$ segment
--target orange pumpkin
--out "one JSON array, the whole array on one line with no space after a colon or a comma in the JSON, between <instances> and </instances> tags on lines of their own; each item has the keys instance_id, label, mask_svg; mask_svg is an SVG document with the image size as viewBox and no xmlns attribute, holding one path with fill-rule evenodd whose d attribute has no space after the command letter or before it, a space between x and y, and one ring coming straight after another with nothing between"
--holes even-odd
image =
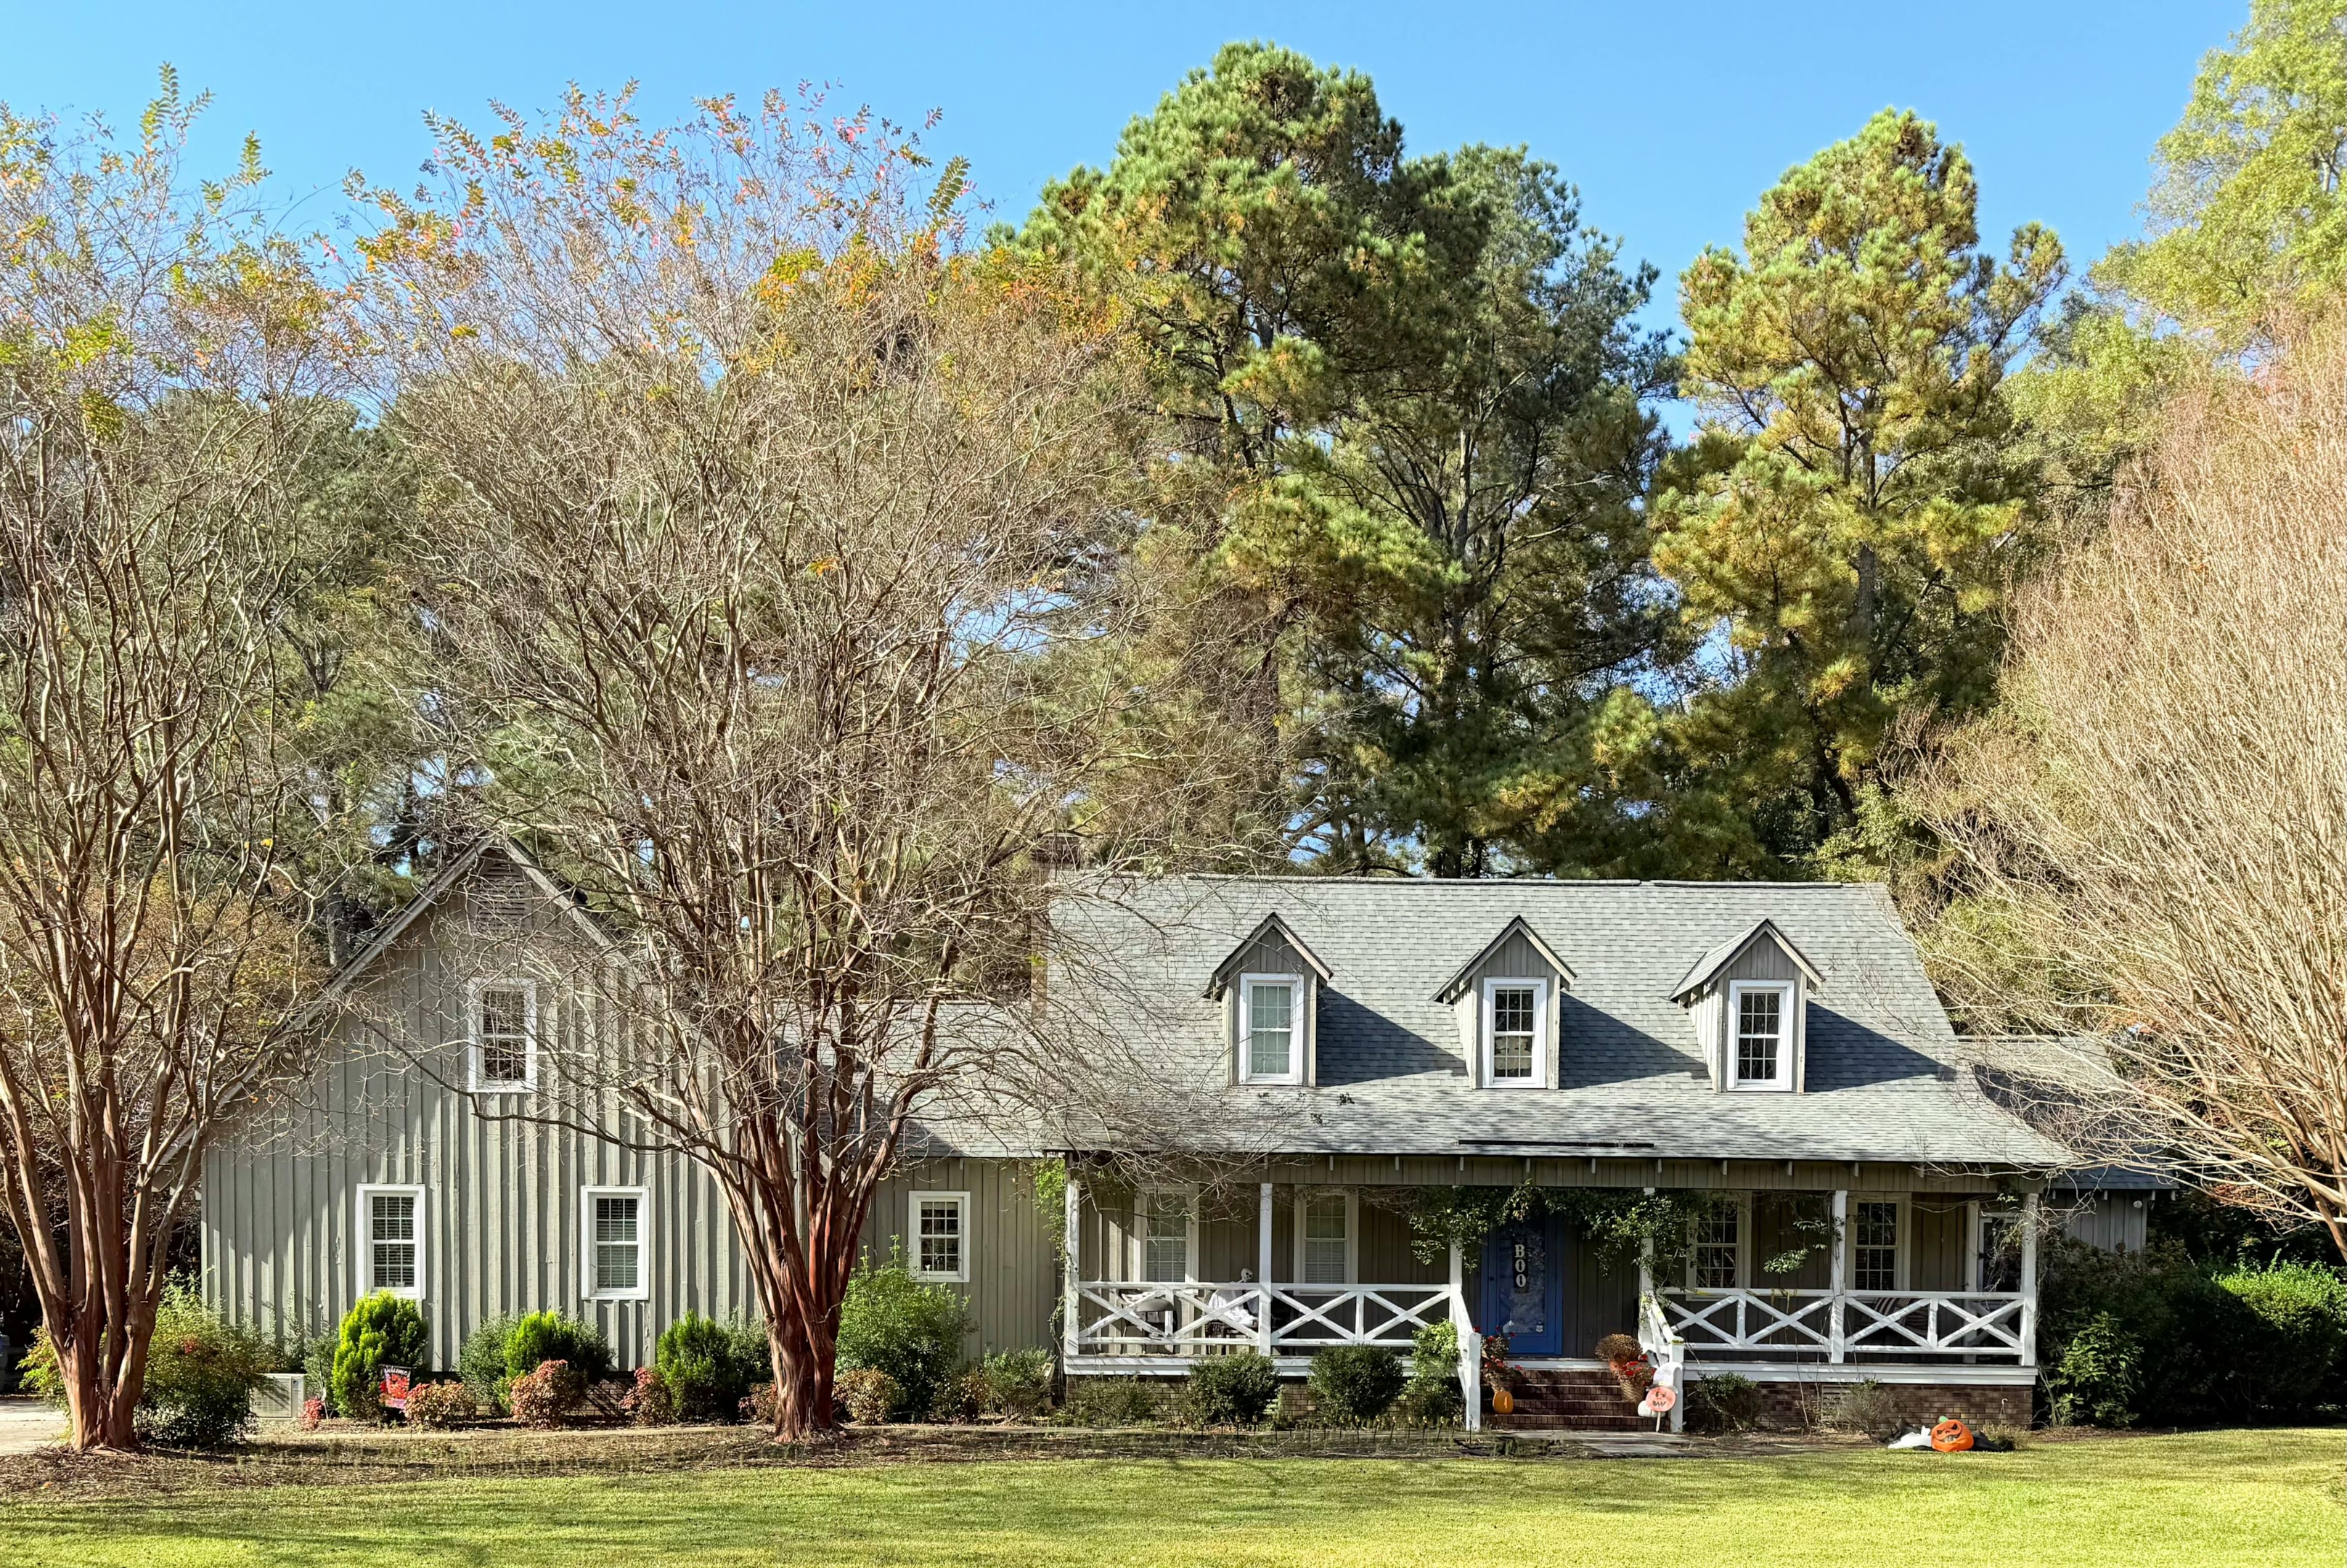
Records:
<instances>
[{"instance_id":1,"label":"orange pumpkin","mask_svg":"<svg viewBox=\"0 0 2347 1568\"><path fill-rule=\"evenodd\" d=\"M1501 1415L1508 1415L1513 1412L1515 1403L1512 1391L1503 1386L1495 1386L1492 1390L1492 1407L1495 1413Z\"/></svg>"},{"instance_id":2,"label":"orange pumpkin","mask_svg":"<svg viewBox=\"0 0 2347 1568\"><path fill-rule=\"evenodd\" d=\"M1965 1423L1954 1418L1947 1418L1935 1424L1931 1431L1931 1446L1934 1450L1942 1452L1955 1452L1970 1450L1974 1447L1974 1435Z\"/></svg>"}]
</instances>

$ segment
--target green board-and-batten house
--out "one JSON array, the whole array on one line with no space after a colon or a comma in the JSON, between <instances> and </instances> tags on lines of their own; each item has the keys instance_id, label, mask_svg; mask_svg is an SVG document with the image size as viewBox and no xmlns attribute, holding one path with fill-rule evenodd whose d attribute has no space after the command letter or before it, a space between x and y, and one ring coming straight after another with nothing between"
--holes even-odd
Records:
<instances>
[{"instance_id":1,"label":"green board-and-batten house","mask_svg":"<svg viewBox=\"0 0 2347 1568\"><path fill-rule=\"evenodd\" d=\"M874 1206L866 1245L969 1294L976 1351L1050 1346L1071 1377L1178 1372L1206 1354L1258 1348L1296 1374L1321 1347L1365 1340L1405 1348L1418 1326L1449 1318L1472 1336L1504 1332L1528 1389L1518 1420L1613 1425L1624 1416L1590 1351L1603 1334L1630 1332L1691 1378L1733 1369L1789 1399L1864 1378L1909 1393L1918 1410L2025 1422L2034 1370L2035 1237L2057 1225L2104 1245L2142 1245L2147 1189L2056 1185L2070 1158L1984 1094L1882 890L1864 885L1275 878L1180 877L1058 900L1054 937L1117 970L1113 986L1047 968L1056 1004L1093 1002L1137 1060L1184 1091L1179 1136L1213 1179L1143 1181L1077 1118L933 1119ZM755 1307L716 1186L691 1161L500 1115L537 1091L538 1053L574 1050L596 1026L596 1003L510 958L531 941L600 941L574 900L507 845L487 843L456 863L347 967L337 986L348 1021L301 1105L222 1142L207 1165L201 1221L206 1289L234 1317L282 1333L317 1329L378 1287L417 1298L442 1363L487 1316L555 1307L597 1318L628 1363L647 1361L660 1329L689 1308L721 1317ZM1694 1190L1723 1194L1671 1276L1607 1259L1561 1215L1501 1226L1472 1255L1421 1256L1403 1211L1417 1188L1529 1184L1545 1189ZM1041 1161L1068 1178L1038 1204Z\"/></svg>"}]
</instances>

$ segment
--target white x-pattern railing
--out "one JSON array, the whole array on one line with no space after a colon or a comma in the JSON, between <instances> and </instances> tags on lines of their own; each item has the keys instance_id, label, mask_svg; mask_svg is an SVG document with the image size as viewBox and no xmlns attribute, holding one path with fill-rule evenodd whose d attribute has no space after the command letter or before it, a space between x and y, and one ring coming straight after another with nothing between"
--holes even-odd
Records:
<instances>
[{"instance_id":1,"label":"white x-pattern railing","mask_svg":"<svg viewBox=\"0 0 2347 1568\"><path fill-rule=\"evenodd\" d=\"M1299 1354L1338 1345L1376 1344L1406 1350L1418 1329L1452 1317L1450 1287L1445 1285L1375 1285L1331 1286L1091 1281L1078 1286L1077 1354L1131 1355L1197 1355L1250 1346L1275 1354Z\"/></svg>"},{"instance_id":2,"label":"white x-pattern railing","mask_svg":"<svg viewBox=\"0 0 2347 1568\"><path fill-rule=\"evenodd\" d=\"M1694 1354L1745 1353L1762 1358L1792 1354L1937 1356L2024 1360L2024 1296L2017 1292L1760 1291L1737 1289L1670 1291L1662 1297L1666 1319Z\"/></svg>"}]
</instances>

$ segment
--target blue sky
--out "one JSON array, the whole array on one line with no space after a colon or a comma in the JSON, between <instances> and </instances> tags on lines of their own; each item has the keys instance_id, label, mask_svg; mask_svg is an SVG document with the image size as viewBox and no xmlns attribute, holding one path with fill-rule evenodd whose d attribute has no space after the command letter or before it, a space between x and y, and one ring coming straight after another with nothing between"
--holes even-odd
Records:
<instances>
[{"instance_id":1,"label":"blue sky","mask_svg":"<svg viewBox=\"0 0 2347 1568\"><path fill-rule=\"evenodd\" d=\"M674 114L694 96L818 79L900 121L943 110L931 149L968 155L999 216L1022 214L1042 181L1081 161L1105 161L1122 126L1227 39L1265 36L1373 75L1382 100L1420 151L1471 140L1527 143L1583 189L1585 217L1665 270L1656 319L1669 319L1669 281L1706 243L1736 240L1742 214L1775 176L1888 105L1918 108L1968 148L1981 173L1984 231L1998 236L2026 218L2050 222L2081 260L2137 231L2151 142L2178 118L2198 58L2246 19L2246 0L1912 4L1593 5L1035 5L602 4L323 5L10 2L0 26L0 97L13 108L135 114L165 59L216 97L204 150L224 161L245 129L256 130L297 225L330 223L346 169L404 179L427 150L420 110L484 118L489 99L544 108L567 79L602 87L639 78L649 113Z\"/></svg>"}]
</instances>

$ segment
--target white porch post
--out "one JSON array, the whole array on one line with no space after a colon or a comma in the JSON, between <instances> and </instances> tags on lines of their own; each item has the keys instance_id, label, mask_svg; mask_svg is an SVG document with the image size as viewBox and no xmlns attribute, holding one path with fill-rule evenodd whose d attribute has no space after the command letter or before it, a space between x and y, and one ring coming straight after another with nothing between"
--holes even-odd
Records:
<instances>
[{"instance_id":1,"label":"white porch post","mask_svg":"<svg viewBox=\"0 0 2347 1568\"><path fill-rule=\"evenodd\" d=\"M1270 1286L1273 1263L1274 1188L1270 1181L1260 1184L1258 1216L1257 1253L1257 1283L1259 1289L1257 1320L1258 1348L1265 1357L1272 1356L1274 1346L1273 1302Z\"/></svg>"},{"instance_id":2,"label":"white porch post","mask_svg":"<svg viewBox=\"0 0 2347 1568\"><path fill-rule=\"evenodd\" d=\"M1065 1255L1065 1276L1063 1286L1063 1368L1071 1368L1080 1348L1081 1232L1081 1183L1071 1164L1064 1184L1063 1244Z\"/></svg>"},{"instance_id":3,"label":"white porch post","mask_svg":"<svg viewBox=\"0 0 2347 1568\"><path fill-rule=\"evenodd\" d=\"M1846 1259L1849 1194L1847 1189L1836 1189L1831 1198L1830 1288L1829 1342L1829 1362L1841 1363L1846 1359L1846 1322L1844 1295L1847 1282Z\"/></svg>"},{"instance_id":4,"label":"white porch post","mask_svg":"<svg viewBox=\"0 0 2347 1568\"><path fill-rule=\"evenodd\" d=\"M1449 1248L1449 1271L1450 1318L1456 1329L1460 1349L1459 1375L1464 1404L1464 1428L1471 1432L1481 1430L1481 1337L1475 1332L1465 1293L1463 1252L1455 1240Z\"/></svg>"},{"instance_id":5,"label":"white porch post","mask_svg":"<svg viewBox=\"0 0 2347 1568\"><path fill-rule=\"evenodd\" d=\"M2020 1283L2022 1300L2020 1322L2021 1366L2033 1368L2036 1363L2037 1274L2037 1235L2039 1196L2034 1192L2024 1195L2021 1213L2022 1246Z\"/></svg>"}]
</instances>

